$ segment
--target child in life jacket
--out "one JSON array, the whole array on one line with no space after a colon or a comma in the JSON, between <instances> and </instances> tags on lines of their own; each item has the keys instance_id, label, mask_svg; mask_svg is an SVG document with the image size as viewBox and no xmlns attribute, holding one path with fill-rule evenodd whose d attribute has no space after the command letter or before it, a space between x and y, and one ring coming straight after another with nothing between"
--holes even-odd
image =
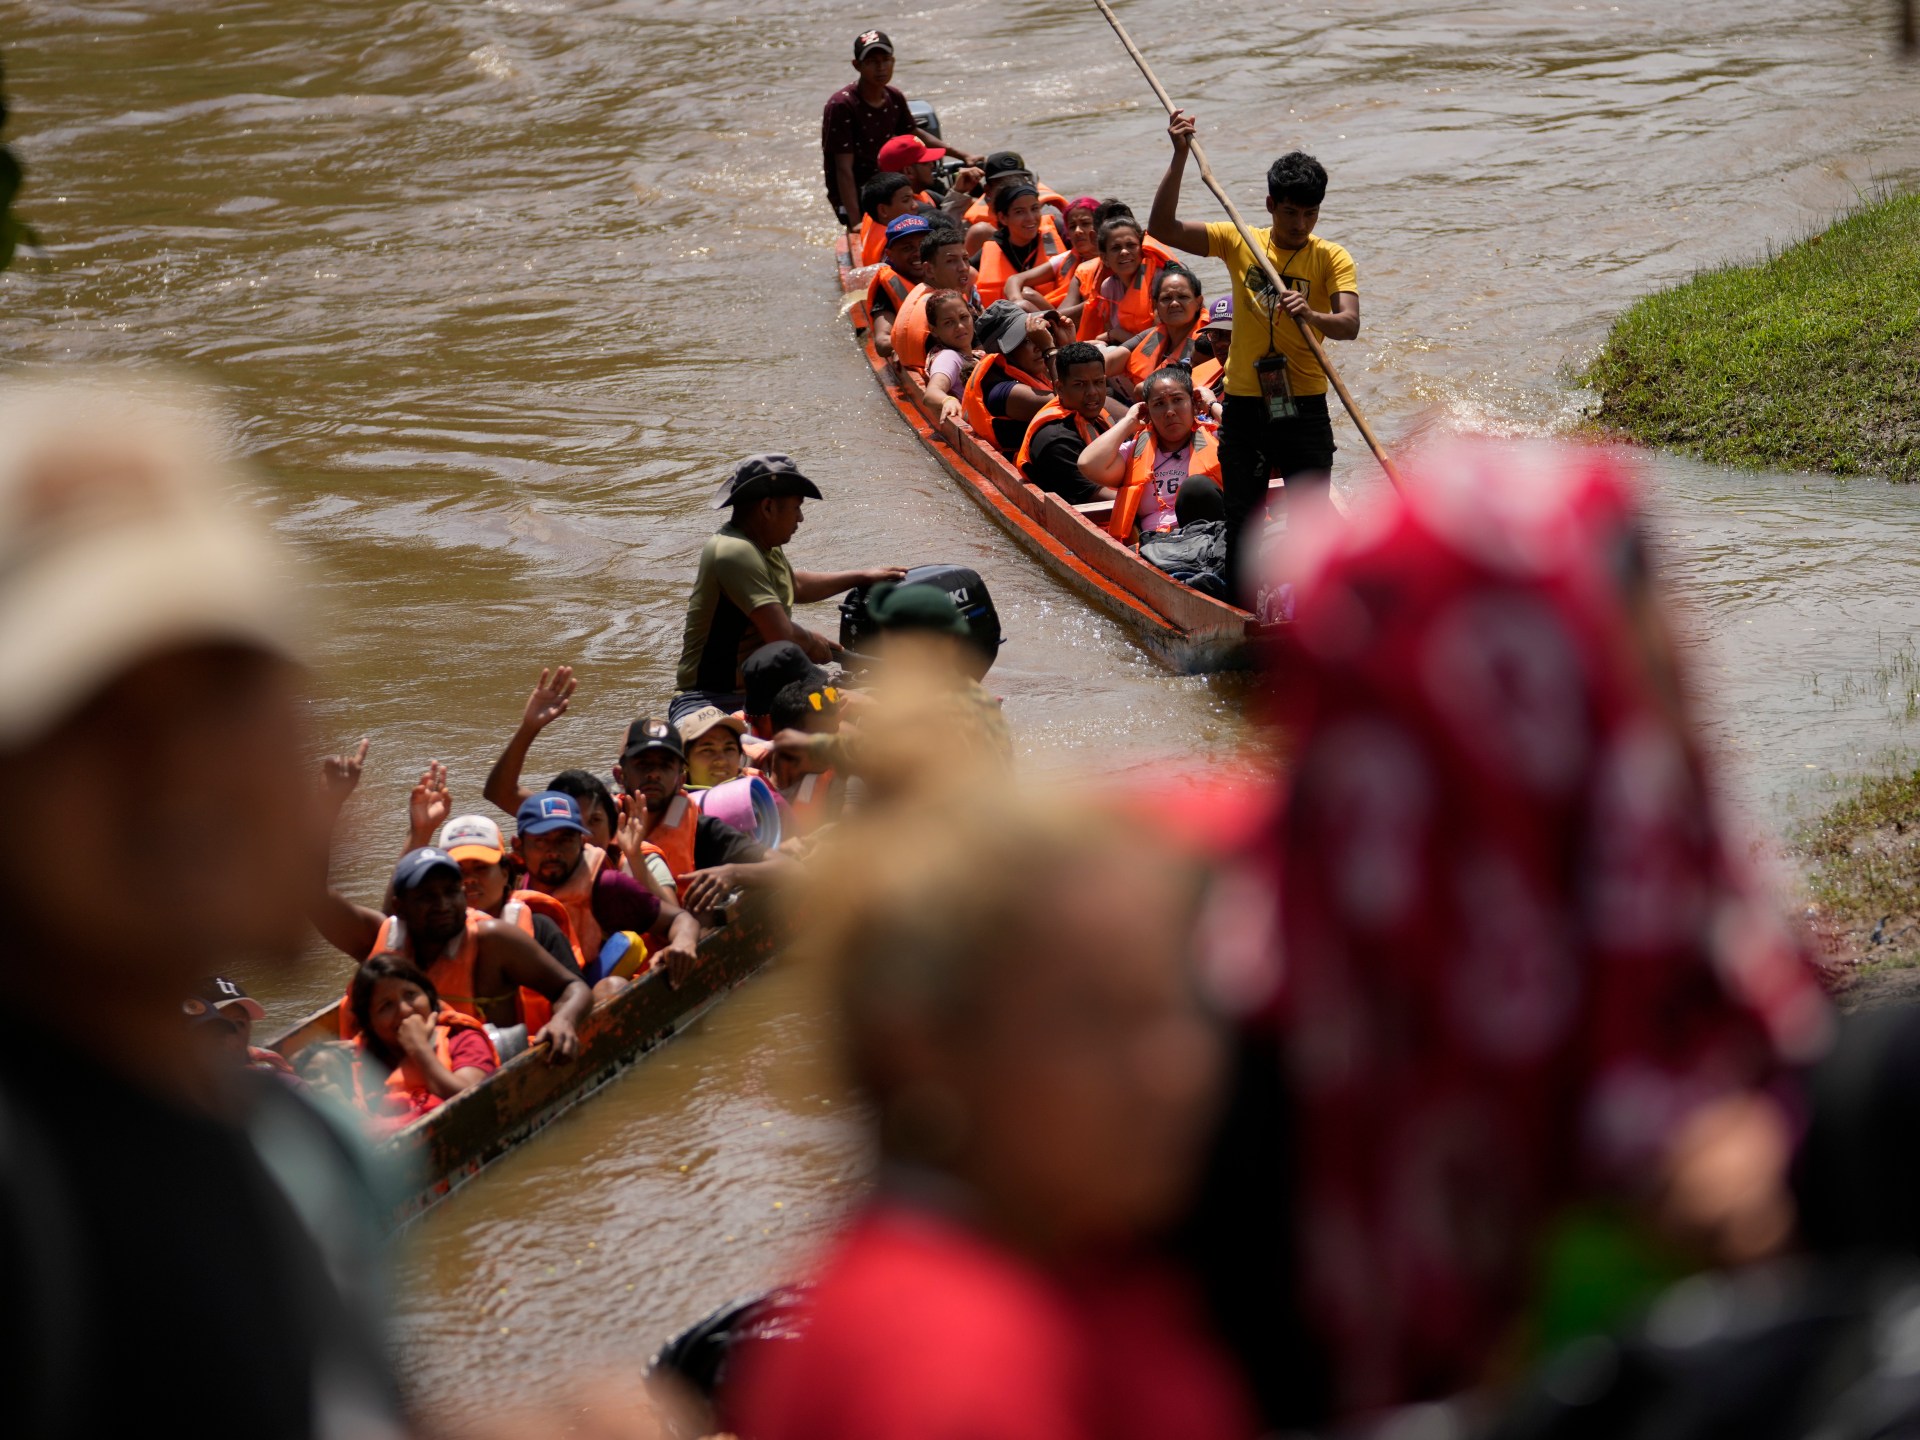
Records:
<instances>
[{"instance_id":1,"label":"child in life jacket","mask_svg":"<svg viewBox=\"0 0 1920 1440\"><path fill-rule=\"evenodd\" d=\"M368 1115L396 1126L406 1124L483 1081L498 1069L498 1057L482 1023L443 1008L432 981L415 966L394 954L377 955L362 964L351 985L348 1002L361 1028L355 1044L353 1075L355 1101Z\"/></svg>"},{"instance_id":2,"label":"child in life jacket","mask_svg":"<svg viewBox=\"0 0 1920 1440\"><path fill-rule=\"evenodd\" d=\"M974 315L961 293L945 289L934 293L927 301L928 325L926 379L919 405L935 423L958 423L963 416L961 396L978 359L972 347Z\"/></svg>"},{"instance_id":3,"label":"child in life jacket","mask_svg":"<svg viewBox=\"0 0 1920 1440\"><path fill-rule=\"evenodd\" d=\"M1180 496L1190 487L1211 487L1217 495L1220 477L1217 434L1196 419L1190 371L1170 365L1151 374L1142 390L1142 398L1112 428L1087 443L1078 459L1082 475L1093 484L1110 487L1117 491L1110 532L1122 541L1178 528ZM1206 508L1197 489L1188 506Z\"/></svg>"}]
</instances>

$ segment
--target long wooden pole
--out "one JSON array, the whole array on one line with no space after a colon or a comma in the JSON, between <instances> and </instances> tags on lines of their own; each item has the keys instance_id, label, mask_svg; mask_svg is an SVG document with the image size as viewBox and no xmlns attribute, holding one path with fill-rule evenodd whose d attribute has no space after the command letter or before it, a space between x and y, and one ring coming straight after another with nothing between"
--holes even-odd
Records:
<instances>
[{"instance_id":1,"label":"long wooden pole","mask_svg":"<svg viewBox=\"0 0 1920 1440\"><path fill-rule=\"evenodd\" d=\"M1301 334L1345 408L1391 482L1399 489L1403 484L1396 468L1309 325L1297 316L1292 316ZM1265 245L1258 243L1223 186L1217 180L1196 137L1189 147L1205 184L1221 204L1250 252L1255 256L1275 291L1276 306L1279 292L1286 288ZM1106 0L1094 1L1170 116L1177 108L1149 64Z\"/></svg>"}]
</instances>

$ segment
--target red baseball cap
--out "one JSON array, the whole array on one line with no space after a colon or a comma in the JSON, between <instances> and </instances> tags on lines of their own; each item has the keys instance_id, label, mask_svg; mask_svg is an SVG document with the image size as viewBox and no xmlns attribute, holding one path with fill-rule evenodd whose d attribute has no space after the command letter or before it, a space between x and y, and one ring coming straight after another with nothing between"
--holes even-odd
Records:
<instances>
[{"instance_id":1,"label":"red baseball cap","mask_svg":"<svg viewBox=\"0 0 1920 1440\"><path fill-rule=\"evenodd\" d=\"M879 149L877 161L880 170L904 173L906 167L913 164L936 161L948 152L943 148L928 147L915 135L900 135L889 140Z\"/></svg>"}]
</instances>

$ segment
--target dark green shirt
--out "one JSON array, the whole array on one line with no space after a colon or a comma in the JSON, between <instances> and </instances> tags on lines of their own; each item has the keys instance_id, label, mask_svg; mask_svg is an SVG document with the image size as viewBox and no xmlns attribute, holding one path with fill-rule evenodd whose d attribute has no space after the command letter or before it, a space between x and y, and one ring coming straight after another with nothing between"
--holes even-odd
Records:
<instances>
[{"instance_id":1,"label":"dark green shirt","mask_svg":"<svg viewBox=\"0 0 1920 1440\"><path fill-rule=\"evenodd\" d=\"M711 536L701 552L689 605L676 679L676 690L736 693L742 690L741 662L764 642L747 617L766 604L777 604L790 616L795 598L793 572L781 546L765 551L728 523Z\"/></svg>"}]
</instances>

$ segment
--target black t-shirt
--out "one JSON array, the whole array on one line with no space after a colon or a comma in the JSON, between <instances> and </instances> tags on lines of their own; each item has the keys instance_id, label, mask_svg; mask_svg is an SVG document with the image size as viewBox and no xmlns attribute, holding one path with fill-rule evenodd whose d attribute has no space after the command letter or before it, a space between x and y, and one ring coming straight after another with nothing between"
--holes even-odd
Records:
<instances>
[{"instance_id":1,"label":"black t-shirt","mask_svg":"<svg viewBox=\"0 0 1920 1440\"><path fill-rule=\"evenodd\" d=\"M849 152L853 157L853 172L856 189L878 170L878 153L885 143L896 136L913 133L915 127L905 95L897 89L888 85L886 102L878 107L868 105L860 96L858 81L832 94L823 109L822 136L825 181L828 198L837 208L840 203L835 166L835 155Z\"/></svg>"},{"instance_id":2,"label":"black t-shirt","mask_svg":"<svg viewBox=\"0 0 1920 1440\"><path fill-rule=\"evenodd\" d=\"M531 916L533 928L532 938L570 972L577 972L580 968L572 947L565 934L557 923L546 915L536 913Z\"/></svg>"},{"instance_id":3,"label":"black t-shirt","mask_svg":"<svg viewBox=\"0 0 1920 1440\"><path fill-rule=\"evenodd\" d=\"M742 832L716 818L701 814L696 825L694 851L695 868L708 869L724 864L752 864L765 859L768 853L766 848Z\"/></svg>"},{"instance_id":4,"label":"black t-shirt","mask_svg":"<svg viewBox=\"0 0 1920 1440\"><path fill-rule=\"evenodd\" d=\"M302 1098L275 1077L236 1071L248 1118L244 1129L180 1108L141 1089L13 1014L3 1015L9 1039L0 1049L0 1320L0 1349L10 1376L6 1433L22 1438L187 1433L213 1440L293 1440L369 1419L399 1426L398 1396L371 1316L379 1210L344 1138Z\"/></svg>"},{"instance_id":5,"label":"black t-shirt","mask_svg":"<svg viewBox=\"0 0 1920 1440\"><path fill-rule=\"evenodd\" d=\"M1086 445L1072 419L1059 419L1042 426L1035 435L1029 450L1026 478L1041 489L1059 494L1067 503L1079 505L1092 502L1100 498L1099 488L1087 480L1078 469L1078 460Z\"/></svg>"}]
</instances>

